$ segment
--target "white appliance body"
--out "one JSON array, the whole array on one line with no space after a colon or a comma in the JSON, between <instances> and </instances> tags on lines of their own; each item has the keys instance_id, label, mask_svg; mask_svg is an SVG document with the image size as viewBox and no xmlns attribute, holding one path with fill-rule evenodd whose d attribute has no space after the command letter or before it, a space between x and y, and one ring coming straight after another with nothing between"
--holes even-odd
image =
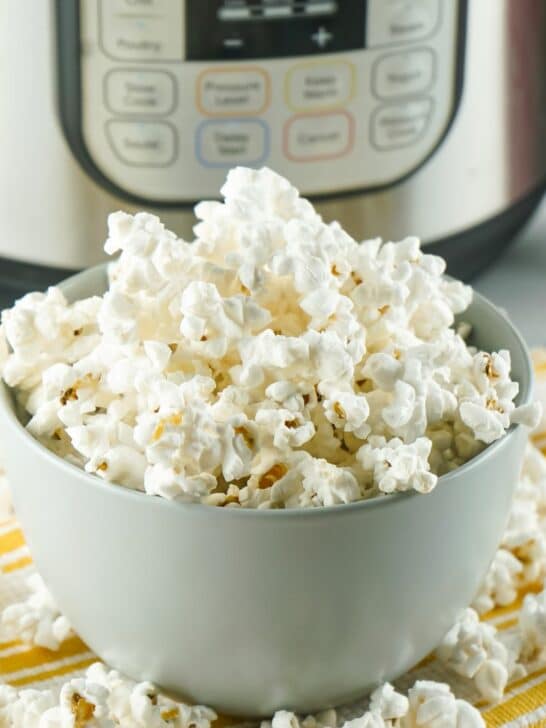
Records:
<instances>
[{"instance_id":1,"label":"white appliance body","mask_svg":"<svg viewBox=\"0 0 546 728\"><path fill-rule=\"evenodd\" d=\"M312 0L246 3L214 0L80 0L68 1L3 0L0 6L0 88L5 102L0 122L2 152L0 210L4 230L0 238L0 286L19 276L30 284L60 277L63 270L85 267L101 260L107 212L118 208L158 210L168 225L184 236L191 235L193 202L216 196L228 169L235 164L268 165L290 178L305 195L316 198L325 219L337 218L358 238L380 235L394 239L414 232L456 261L464 259L467 273L492 256L538 200L546 177L546 4L540 0Z\"/></svg>"}]
</instances>

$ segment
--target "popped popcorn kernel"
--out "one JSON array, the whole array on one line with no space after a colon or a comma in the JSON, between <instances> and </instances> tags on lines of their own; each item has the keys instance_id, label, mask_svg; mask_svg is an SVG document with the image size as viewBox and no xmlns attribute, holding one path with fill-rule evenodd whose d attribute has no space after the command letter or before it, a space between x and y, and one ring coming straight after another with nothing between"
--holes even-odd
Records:
<instances>
[{"instance_id":1,"label":"popped popcorn kernel","mask_svg":"<svg viewBox=\"0 0 546 728\"><path fill-rule=\"evenodd\" d=\"M527 594L524 599L522 607L519 616L519 628L522 640L522 656L528 661L534 661L542 659L546 653L546 591L543 590L540 594L536 595L532 594Z\"/></svg>"},{"instance_id":2,"label":"popped popcorn kernel","mask_svg":"<svg viewBox=\"0 0 546 728\"><path fill-rule=\"evenodd\" d=\"M85 700L79 693L75 692L71 697L70 702L71 711L74 716L75 727L78 728L85 726L89 720L90 721L94 714L95 710L95 706L91 703Z\"/></svg>"},{"instance_id":3,"label":"popped popcorn kernel","mask_svg":"<svg viewBox=\"0 0 546 728\"><path fill-rule=\"evenodd\" d=\"M26 643L44 647L54 651L58 650L64 640L73 635L72 628L66 617L61 614L53 598L39 574L35 573L26 579L30 594L24 601L10 604L2 610L0 621L0 633L5 640L12 640L19 639Z\"/></svg>"},{"instance_id":4,"label":"popped popcorn kernel","mask_svg":"<svg viewBox=\"0 0 546 728\"><path fill-rule=\"evenodd\" d=\"M518 655L512 654L502 641L494 626L480 621L477 613L469 607L461 613L453 626L445 636L436 651L437 657L458 674L473 680L482 697L489 702L497 702L501 699L509 679L523 676L526 672L517 662Z\"/></svg>"},{"instance_id":5,"label":"popped popcorn kernel","mask_svg":"<svg viewBox=\"0 0 546 728\"><path fill-rule=\"evenodd\" d=\"M271 467L268 471L261 476L259 480L259 487L263 489L271 487L279 480L285 476L288 471L288 467L283 463L277 463Z\"/></svg>"}]
</instances>

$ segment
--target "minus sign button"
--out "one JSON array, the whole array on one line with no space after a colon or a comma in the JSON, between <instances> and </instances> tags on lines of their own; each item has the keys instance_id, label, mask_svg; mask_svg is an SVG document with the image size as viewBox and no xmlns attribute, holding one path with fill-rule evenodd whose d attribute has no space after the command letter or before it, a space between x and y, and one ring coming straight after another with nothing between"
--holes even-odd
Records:
<instances>
[{"instance_id":1,"label":"minus sign button","mask_svg":"<svg viewBox=\"0 0 546 728\"><path fill-rule=\"evenodd\" d=\"M227 38L222 41L225 48L241 48L244 44L243 39L239 38Z\"/></svg>"}]
</instances>

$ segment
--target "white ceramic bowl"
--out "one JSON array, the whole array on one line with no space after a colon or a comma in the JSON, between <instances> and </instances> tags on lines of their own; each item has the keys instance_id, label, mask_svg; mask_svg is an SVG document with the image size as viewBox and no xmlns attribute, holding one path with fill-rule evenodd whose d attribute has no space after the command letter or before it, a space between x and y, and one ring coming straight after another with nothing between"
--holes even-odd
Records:
<instances>
[{"instance_id":1,"label":"white ceramic bowl","mask_svg":"<svg viewBox=\"0 0 546 728\"><path fill-rule=\"evenodd\" d=\"M16 420L10 393L3 387L0 393L1 444L16 507L37 566L76 631L102 659L136 679L150 679L168 691L232 714L245 716L268 715L280 707L307 712L353 700L378 683L401 674L432 650L452 623L457 612L471 602L495 552L504 529L526 439L526 432L518 426L470 462L442 479L430 495L404 494L322 509L278 511L228 510L208 506L174 503L110 485L66 463L38 444ZM511 351L514 377L520 384L519 403L529 401L532 371L525 345L508 320L486 300L477 295L465 318L475 326L477 344L486 350L505 348ZM63 285L72 300L104 290L104 269L91 269Z\"/></svg>"}]
</instances>

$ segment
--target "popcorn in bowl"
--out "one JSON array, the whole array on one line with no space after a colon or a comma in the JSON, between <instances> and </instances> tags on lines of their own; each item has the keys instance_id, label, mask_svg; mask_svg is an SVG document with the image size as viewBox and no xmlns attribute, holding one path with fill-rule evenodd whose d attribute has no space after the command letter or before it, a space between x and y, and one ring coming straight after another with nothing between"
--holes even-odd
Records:
<instances>
[{"instance_id":1,"label":"popcorn in bowl","mask_svg":"<svg viewBox=\"0 0 546 728\"><path fill-rule=\"evenodd\" d=\"M268 169L232 169L222 190L225 202L205 201L196 206L195 242L188 243L174 236L153 214L110 214L105 250L120 257L110 265L107 293L69 304L58 288L25 296L2 315L1 373L28 417L27 429L52 451L108 481L164 498L235 508L281 508L331 506L406 490L430 493L440 476L460 466L504 434L513 422L533 426L540 414L536 405L515 406L518 384L510 379L510 352L481 352L466 343L469 328L454 321L469 306L473 291L462 283L444 278L445 261L422 252L417 237L386 244L377 239L356 243L336 222L327 224L286 180Z\"/></svg>"}]
</instances>

